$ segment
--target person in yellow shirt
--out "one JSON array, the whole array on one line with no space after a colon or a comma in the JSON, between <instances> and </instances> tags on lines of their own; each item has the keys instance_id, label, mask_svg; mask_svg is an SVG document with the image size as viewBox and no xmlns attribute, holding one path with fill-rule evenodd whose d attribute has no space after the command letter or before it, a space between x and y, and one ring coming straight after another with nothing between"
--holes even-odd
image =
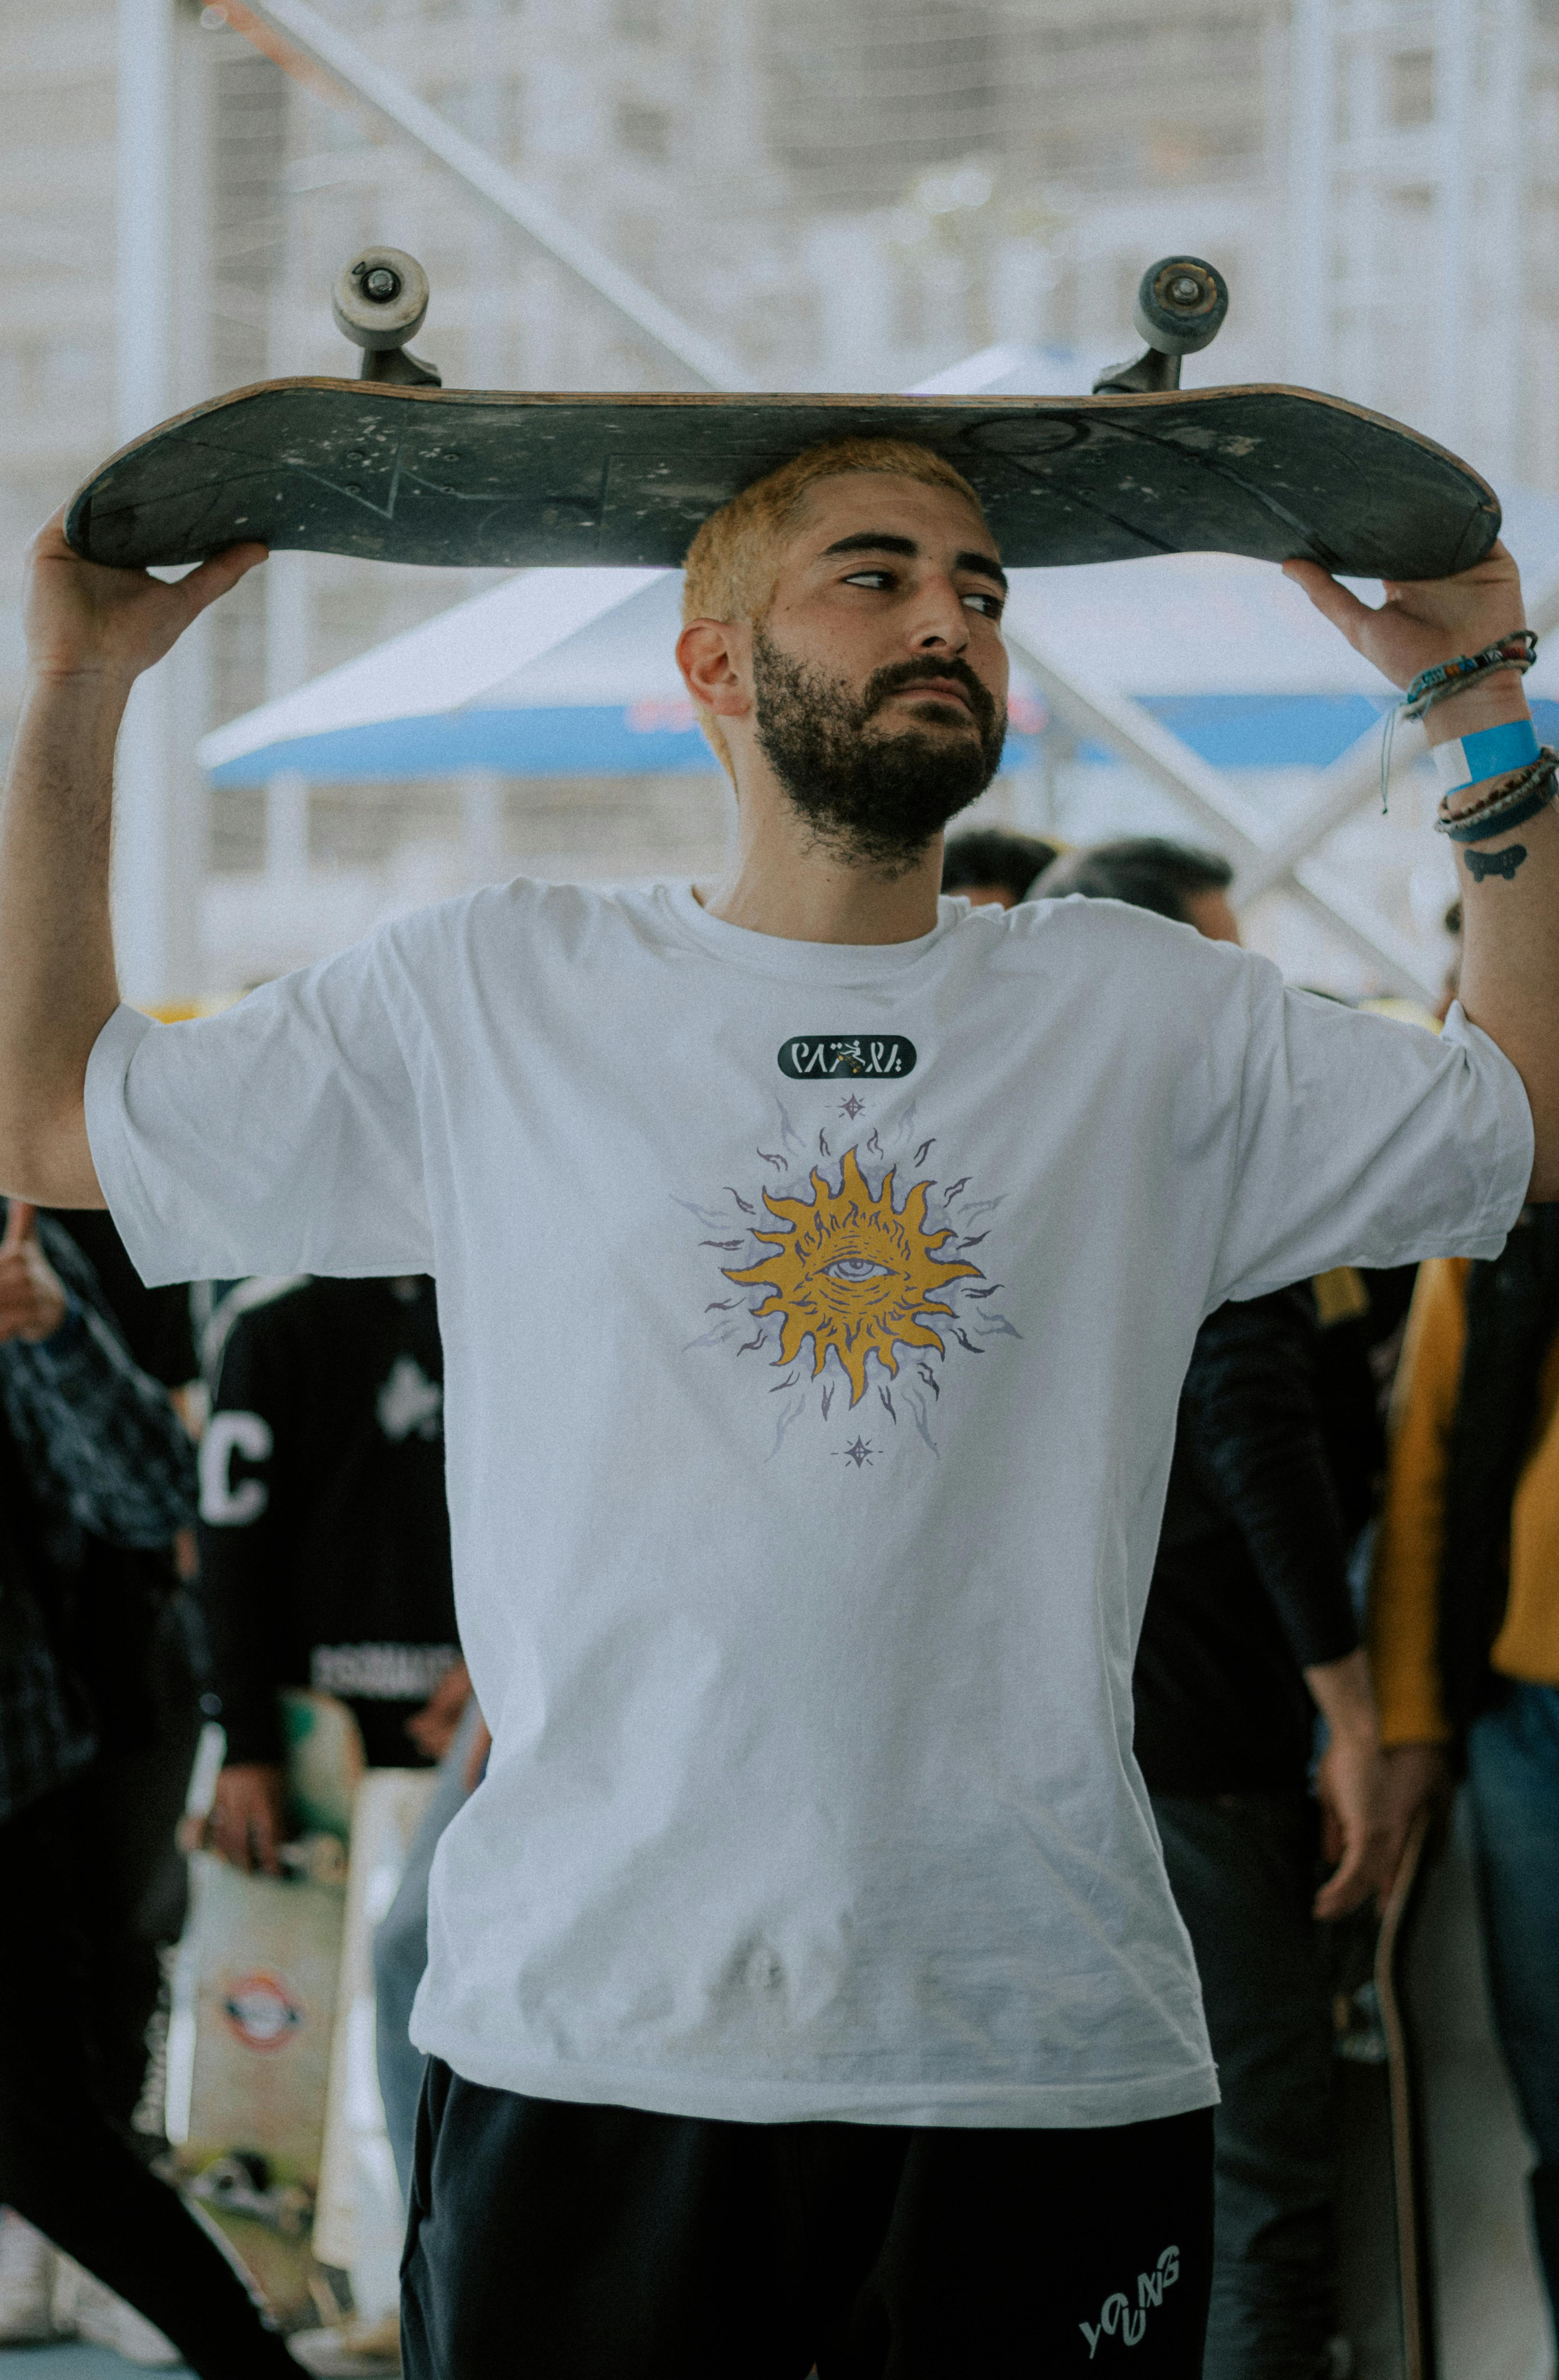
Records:
<instances>
[{"instance_id":1,"label":"person in yellow shirt","mask_svg":"<svg viewBox=\"0 0 1559 2380\"><path fill-rule=\"evenodd\" d=\"M1454 1770L1464 1767L1477 1867L1483 1943L1496 2028L1537 2161L1529 2181L1533 2229L1550 2302L1559 2313L1559 1205L1528 1207L1497 1260L1434 1259L1420 1269L1396 1395L1391 1452L1372 1597L1371 1643L1396 1847L1420 1806L1447 1793Z\"/></svg>"}]
</instances>

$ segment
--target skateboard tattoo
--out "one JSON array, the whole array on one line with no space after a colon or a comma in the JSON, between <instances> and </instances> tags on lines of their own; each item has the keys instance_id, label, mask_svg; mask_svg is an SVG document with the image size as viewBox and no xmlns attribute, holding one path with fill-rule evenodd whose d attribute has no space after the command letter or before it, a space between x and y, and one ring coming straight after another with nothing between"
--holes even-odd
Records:
<instances>
[{"instance_id":1,"label":"skateboard tattoo","mask_svg":"<svg viewBox=\"0 0 1559 2380\"><path fill-rule=\"evenodd\" d=\"M1461 854L1474 883L1480 883L1489 878L1498 878L1510 882L1528 856L1527 848L1517 843L1493 854L1467 848Z\"/></svg>"},{"instance_id":2,"label":"skateboard tattoo","mask_svg":"<svg viewBox=\"0 0 1559 2380\"><path fill-rule=\"evenodd\" d=\"M86 481L67 508L66 538L85 559L129 567L194 563L238 540L428 565L679 565L702 520L743 489L812 444L844 436L907 437L948 457L975 487L1009 566L1081 564L1183 551L1223 551L1276 562L1304 557L1348 575L1423 580L1468 569L1490 550L1501 524L1494 492L1459 459L1403 425L1335 397L1273 384L1180 390L1180 360L1215 337L1228 306L1222 276L1195 257L1164 259L1143 277L1135 315L1145 349L1075 397L549 395L443 389L435 368L407 350L429 309L427 275L405 251L377 247L359 253L333 285L334 321L362 353L360 379L296 378L257 384L202 404L133 442Z\"/></svg>"}]
</instances>

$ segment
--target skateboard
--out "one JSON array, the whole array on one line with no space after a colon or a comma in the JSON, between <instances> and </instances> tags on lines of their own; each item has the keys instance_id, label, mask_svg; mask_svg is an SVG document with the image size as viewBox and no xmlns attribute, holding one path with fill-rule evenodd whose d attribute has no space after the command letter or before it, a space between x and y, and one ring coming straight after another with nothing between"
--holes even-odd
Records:
<instances>
[{"instance_id":1,"label":"skateboard","mask_svg":"<svg viewBox=\"0 0 1559 2380\"><path fill-rule=\"evenodd\" d=\"M1361 1911L1334 1931L1339 2131L1342 2157L1337 2209L1342 2324L1353 2351L1357 2380L1435 2380L1438 2356L1428 2175L1419 2079L1404 1987L1407 1948L1428 1866L1432 1821L1426 1812L1415 1822L1378 1927Z\"/></svg>"},{"instance_id":2,"label":"skateboard","mask_svg":"<svg viewBox=\"0 0 1559 2380\"><path fill-rule=\"evenodd\" d=\"M331 1695L288 1689L283 1695L296 1840L285 1848L284 1878L242 1874L204 1850L191 1853L191 1906L175 1968L169 2058L168 2131L182 2187L198 2210L218 2227L279 2322L288 2330L316 2319L311 2235L320 2175L346 1905L347 1850L354 1801L364 1772L362 1741L351 1713Z\"/></svg>"},{"instance_id":3,"label":"skateboard","mask_svg":"<svg viewBox=\"0 0 1559 2380\"><path fill-rule=\"evenodd\" d=\"M367 249L336 281L335 321L363 350L361 379L292 378L246 387L197 407L132 442L94 473L69 503L65 534L85 559L130 568L194 563L236 541L423 565L679 566L697 527L719 505L812 443L846 435L909 438L948 457L976 488L1006 562L1014 566L1072 565L1188 551L1218 551L1274 561L1305 557L1349 576L1414 579L1449 575L1480 561L1499 533L1500 507L1489 485L1452 454L1400 423L1329 395L1276 384L1180 390L1180 359L1215 337L1228 307L1223 279L1200 259L1167 258L1144 274L1136 311L1145 350L1075 398L574 395L448 390L405 347L427 311L427 276L403 250Z\"/></svg>"},{"instance_id":4,"label":"skateboard","mask_svg":"<svg viewBox=\"0 0 1559 2380\"><path fill-rule=\"evenodd\" d=\"M1426 2159L1423 2147L1420 2091L1401 1984L1407 1931L1416 1901L1432 1823L1431 1813L1422 1810L1414 1821L1394 1884L1382 1915L1375 1953L1374 1983L1384 2042L1389 2096L1395 2230L1405 2380L1436 2380L1436 2329Z\"/></svg>"}]
</instances>

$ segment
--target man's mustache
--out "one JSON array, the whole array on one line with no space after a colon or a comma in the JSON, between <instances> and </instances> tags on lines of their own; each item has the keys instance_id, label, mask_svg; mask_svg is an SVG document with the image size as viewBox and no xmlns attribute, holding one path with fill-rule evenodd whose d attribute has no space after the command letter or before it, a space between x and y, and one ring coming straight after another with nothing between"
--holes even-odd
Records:
<instances>
[{"instance_id":1,"label":"man's mustache","mask_svg":"<svg viewBox=\"0 0 1559 2380\"><path fill-rule=\"evenodd\" d=\"M982 732L987 734L997 719L997 707L994 698L969 664L958 657L953 657L935 662L906 662L890 665L876 673L867 683L863 701L863 717L870 717L888 698L917 685L932 685L938 681L955 680L968 692L973 715Z\"/></svg>"}]
</instances>

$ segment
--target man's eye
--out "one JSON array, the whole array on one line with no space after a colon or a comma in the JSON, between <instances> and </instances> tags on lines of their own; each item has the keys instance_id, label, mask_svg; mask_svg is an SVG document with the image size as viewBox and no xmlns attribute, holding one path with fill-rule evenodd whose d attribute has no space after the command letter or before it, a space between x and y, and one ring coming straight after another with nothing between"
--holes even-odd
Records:
<instances>
[{"instance_id":1,"label":"man's eye","mask_svg":"<svg viewBox=\"0 0 1559 2380\"><path fill-rule=\"evenodd\" d=\"M986 616L999 620L1003 610L1003 598L995 592L979 591L966 595L963 600L966 605L980 611Z\"/></svg>"},{"instance_id":2,"label":"man's eye","mask_svg":"<svg viewBox=\"0 0 1559 2380\"><path fill-rule=\"evenodd\" d=\"M876 568L849 574L843 583L887 588L894 583L893 574L886 569Z\"/></svg>"}]
</instances>

